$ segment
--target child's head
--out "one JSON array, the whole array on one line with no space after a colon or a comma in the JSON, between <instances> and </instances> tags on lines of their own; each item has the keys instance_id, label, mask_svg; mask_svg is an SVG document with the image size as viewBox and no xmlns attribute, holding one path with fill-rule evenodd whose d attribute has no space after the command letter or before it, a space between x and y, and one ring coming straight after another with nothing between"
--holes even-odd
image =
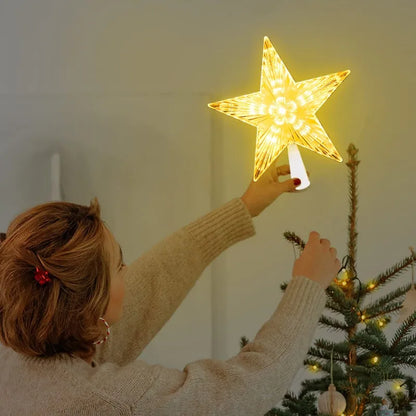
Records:
<instances>
[{"instance_id":1,"label":"child's head","mask_svg":"<svg viewBox=\"0 0 416 416\"><path fill-rule=\"evenodd\" d=\"M124 294L124 287L119 280L119 269L118 264L121 251L113 236L100 218L100 209L97 199L93 199L90 206L85 206L63 202L46 203L35 207L19 215L11 223L6 233L0 236L0 341L18 352L31 356L50 356L61 353L80 356L84 358L90 357L95 351L94 341L101 339L105 330L99 323L99 318L109 312L109 320L116 321L120 314L117 308ZM36 268L47 271L51 281L41 285L35 278ZM113 278L116 292L115 301L113 293Z\"/></svg>"}]
</instances>

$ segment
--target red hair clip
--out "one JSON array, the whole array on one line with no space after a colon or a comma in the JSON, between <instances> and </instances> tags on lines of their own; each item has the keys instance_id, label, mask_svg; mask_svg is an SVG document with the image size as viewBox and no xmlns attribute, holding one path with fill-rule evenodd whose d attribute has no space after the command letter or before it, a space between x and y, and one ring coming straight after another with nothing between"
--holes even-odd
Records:
<instances>
[{"instance_id":1,"label":"red hair clip","mask_svg":"<svg viewBox=\"0 0 416 416\"><path fill-rule=\"evenodd\" d=\"M49 276L49 273L45 270L41 270L40 268L36 267L36 271L35 276L34 276L36 280L40 285L44 285L45 283L49 283L51 280Z\"/></svg>"}]
</instances>

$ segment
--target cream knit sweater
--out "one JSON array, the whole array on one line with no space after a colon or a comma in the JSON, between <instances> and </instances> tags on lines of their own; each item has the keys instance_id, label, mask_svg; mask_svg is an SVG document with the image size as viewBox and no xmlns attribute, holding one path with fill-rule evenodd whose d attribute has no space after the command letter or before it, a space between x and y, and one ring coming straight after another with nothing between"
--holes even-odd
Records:
<instances>
[{"instance_id":1,"label":"cream knit sweater","mask_svg":"<svg viewBox=\"0 0 416 416\"><path fill-rule=\"evenodd\" d=\"M255 339L244 347L240 353L226 361L207 359L188 364L183 370L166 368L159 365L149 365L136 358L175 311L207 265L229 246L254 234L252 220L241 199L235 199L168 237L130 265L126 274L126 294L123 318L113 327L109 340L98 349L93 366L78 358L57 358L49 359L29 358L0 345L0 415L36 416L55 415L72 415L211 416L262 416L280 400L300 367L311 342L316 325L325 303L325 294L319 284L300 276L292 279L277 309L256 335Z\"/></svg>"}]
</instances>

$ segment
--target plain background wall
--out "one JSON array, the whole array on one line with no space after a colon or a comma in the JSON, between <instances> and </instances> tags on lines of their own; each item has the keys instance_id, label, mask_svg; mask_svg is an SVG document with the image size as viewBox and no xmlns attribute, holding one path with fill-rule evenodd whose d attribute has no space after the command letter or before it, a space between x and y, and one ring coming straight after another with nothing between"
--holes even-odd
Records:
<instances>
[{"instance_id":1,"label":"plain background wall","mask_svg":"<svg viewBox=\"0 0 416 416\"><path fill-rule=\"evenodd\" d=\"M358 274L364 282L405 256L409 245L416 245L413 221L416 203L413 166L416 143L414 132L416 6L413 0L312 0L221 0L117 0L33 0L0 0L0 228L3 232L15 214L49 198L49 157L56 150L62 155L62 182L65 200L86 204L96 195L102 204L103 216L119 240L129 262L164 236L205 212L242 193L251 180L256 129L208 109L206 103L259 90L263 35L268 35L296 82L349 68L352 72L318 113L318 117L342 156L351 141L359 148L359 153ZM311 176L311 188L296 195L284 195L255 221L257 236L234 247L213 263L171 320L144 352L142 359L178 368L192 360L209 356L225 359L238 352L240 335L252 338L281 298L279 283L289 279L294 258L292 248L281 236L289 228L304 237L314 228L332 241L342 257L346 252L348 197L346 166L303 150L302 154ZM405 273L391 288L409 281L410 273ZM301 369L293 388L308 374Z\"/></svg>"}]
</instances>

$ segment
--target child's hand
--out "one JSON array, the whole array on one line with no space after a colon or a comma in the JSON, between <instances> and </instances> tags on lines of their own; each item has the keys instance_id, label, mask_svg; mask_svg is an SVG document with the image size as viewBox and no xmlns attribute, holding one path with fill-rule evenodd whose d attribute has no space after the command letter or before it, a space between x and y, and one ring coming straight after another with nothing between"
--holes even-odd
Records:
<instances>
[{"instance_id":1,"label":"child's hand","mask_svg":"<svg viewBox=\"0 0 416 416\"><path fill-rule=\"evenodd\" d=\"M258 180L257 182L252 181L246 191L241 198L246 205L253 218L258 215L280 195L285 192L294 192L296 187L300 185L300 180L296 178L287 180L280 183L278 177L290 174L290 170L289 165L277 166L272 165Z\"/></svg>"}]
</instances>

